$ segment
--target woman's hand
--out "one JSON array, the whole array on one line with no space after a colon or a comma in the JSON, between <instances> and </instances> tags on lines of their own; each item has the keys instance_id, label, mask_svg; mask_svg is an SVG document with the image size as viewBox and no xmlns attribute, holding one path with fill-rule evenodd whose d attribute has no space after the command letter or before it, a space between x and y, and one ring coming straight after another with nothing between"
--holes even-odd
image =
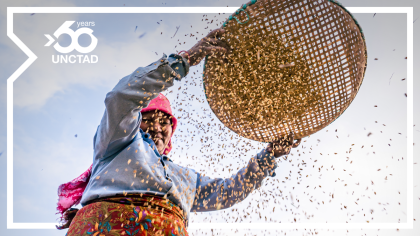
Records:
<instances>
[{"instance_id":1,"label":"woman's hand","mask_svg":"<svg viewBox=\"0 0 420 236\"><path fill-rule=\"evenodd\" d=\"M283 137L273 142L270 142L266 149L268 152L273 153L276 158L284 155L288 155L290 153L291 149L291 148L295 148L299 146L301 139L298 139L294 144L294 135L292 131L288 136Z\"/></svg>"},{"instance_id":2,"label":"woman's hand","mask_svg":"<svg viewBox=\"0 0 420 236\"><path fill-rule=\"evenodd\" d=\"M188 50L190 63L190 66L194 66L200 63L203 58L208 55L213 55L219 58L224 58L225 60L225 55L230 53L231 50L225 41L223 41L219 38L225 33L224 29L219 28L212 31L205 37L196 43L192 48ZM184 53L180 55L185 58L188 58L188 54Z\"/></svg>"}]
</instances>

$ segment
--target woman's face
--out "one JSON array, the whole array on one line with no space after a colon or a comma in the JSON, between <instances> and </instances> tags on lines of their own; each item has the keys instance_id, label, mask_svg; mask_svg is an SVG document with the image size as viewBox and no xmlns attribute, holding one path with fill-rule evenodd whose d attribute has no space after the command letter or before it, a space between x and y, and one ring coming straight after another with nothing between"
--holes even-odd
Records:
<instances>
[{"instance_id":1,"label":"woman's face","mask_svg":"<svg viewBox=\"0 0 420 236\"><path fill-rule=\"evenodd\" d=\"M148 112L142 113L142 119L140 127L143 131L150 134L153 141L154 141L159 153L162 155L171 138L172 134L172 124L171 119L169 115L160 111L150 111Z\"/></svg>"}]
</instances>

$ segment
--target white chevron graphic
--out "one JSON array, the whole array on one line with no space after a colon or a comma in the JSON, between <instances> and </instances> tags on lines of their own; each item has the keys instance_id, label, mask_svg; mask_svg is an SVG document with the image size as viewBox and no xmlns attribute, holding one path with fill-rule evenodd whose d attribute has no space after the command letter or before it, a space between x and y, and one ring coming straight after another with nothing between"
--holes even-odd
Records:
<instances>
[{"instance_id":1,"label":"white chevron graphic","mask_svg":"<svg viewBox=\"0 0 420 236\"><path fill-rule=\"evenodd\" d=\"M50 46L55 40L48 34L43 34L49 39L49 42L46 42L48 43L43 46Z\"/></svg>"}]
</instances>

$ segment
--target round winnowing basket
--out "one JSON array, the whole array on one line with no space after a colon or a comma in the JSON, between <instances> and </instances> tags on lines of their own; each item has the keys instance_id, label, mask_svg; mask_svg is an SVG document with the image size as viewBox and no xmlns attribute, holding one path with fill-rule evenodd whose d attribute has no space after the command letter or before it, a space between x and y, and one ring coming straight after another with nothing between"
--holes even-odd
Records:
<instances>
[{"instance_id":1,"label":"round winnowing basket","mask_svg":"<svg viewBox=\"0 0 420 236\"><path fill-rule=\"evenodd\" d=\"M326 127L340 116L355 98L364 77L367 59L366 45L363 33L357 22L348 11L337 2L330 0L252 0L233 13L223 25L226 32L222 38L234 51L228 56L227 62L214 56L206 57L203 75L203 83L207 100L211 108L220 121L237 134L250 139L265 142L270 142L292 131L297 139L310 135Z\"/></svg>"}]
</instances>

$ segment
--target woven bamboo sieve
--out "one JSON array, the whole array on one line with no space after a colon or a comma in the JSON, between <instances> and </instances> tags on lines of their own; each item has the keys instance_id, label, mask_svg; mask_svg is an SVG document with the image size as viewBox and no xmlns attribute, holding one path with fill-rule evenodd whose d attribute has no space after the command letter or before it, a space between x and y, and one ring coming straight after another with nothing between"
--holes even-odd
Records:
<instances>
[{"instance_id":1,"label":"woven bamboo sieve","mask_svg":"<svg viewBox=\"0 0 420 236\"><path fill-rule=\"evenodd\" d=\"M226 32L223 38L233 50L226 63L213 56L206 57L203 75L203 84L209 105L220 121L237 134L250 139L263 142L270 142L293 131L296 139L310 135L326 127L340 116L347 108L356 96L365 74L367 57L366 46L362 30L351 14L337 2L329 0L253 0L236 11L223 25Z\"/></svg>"}]
</instances>

